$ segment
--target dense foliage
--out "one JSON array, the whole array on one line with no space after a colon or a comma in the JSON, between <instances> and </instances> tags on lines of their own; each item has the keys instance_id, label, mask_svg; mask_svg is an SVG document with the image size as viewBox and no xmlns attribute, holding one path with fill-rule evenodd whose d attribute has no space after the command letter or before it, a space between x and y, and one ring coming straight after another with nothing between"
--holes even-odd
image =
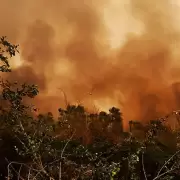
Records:
<instances>
[{"instance_id":1,"label":"dense foliage","mask_svg":"<svg viewBox=\"0 0 180 180\"><path fill-rule=\"evenodd\" d=\"M29 98L34 98L38 93L37 86L33 85L22 84L6 81L2 79L0 82L1 91L0 122L0 171L1 179L42 180L42 179L67 180L73 179L86 180L94 179L111 180L119 179L124 180L155 180L159 179L168 180L180 178L180 146L180 133L179 129L172 130L166 123L168 119L167 117L162 119L151 121L145 124L133 121L129 121L129 132L123 132L123 124L122 113L118 108L112 107L108 113L102 112L95 114L88 113L82 105L69 105L64 109L59 108L59 117L56 121L51 113L41 114L36 117L32 115L32 108L25 103L24 99ZM0 40L0 58L2 65L0 68L0 72L10 72L9 59L16 54L18 46L10 44L4 36ZM173 112L175 116L179 116L179 112Z\"/></svg>"}]
</instances>

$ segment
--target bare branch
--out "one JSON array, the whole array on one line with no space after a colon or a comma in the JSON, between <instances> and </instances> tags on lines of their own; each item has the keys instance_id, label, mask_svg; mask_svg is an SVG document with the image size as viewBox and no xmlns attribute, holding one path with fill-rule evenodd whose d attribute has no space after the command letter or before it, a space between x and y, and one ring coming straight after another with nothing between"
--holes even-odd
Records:
<instances>
[{"instance_id":1,"label":"bare branch","mask_svg":"<svg viewBox=\"0 0 180 180\"><path fill-rule=\"evenodd\" d=\"M63 179L62 178L62 162L63 154L67 146L73 137L75 133L75 130L74 132L67 142L66 143L61 153L61 157L60 155L61 160L59 166L59 180Z\"/></svg>"},{"instance_id":2,"label":"bare branch","mask_svg":"<svg viewBox=\"0 0 180 180\"><path fill-rule=\"evenodd\" d=\"M158 176L159 176L161 172L168 163L179 153L180 153L180 150L178 151L169 158L164 164L159 171L157 175Z\"/></svg>"},{"instance_id":3,"label":"bare branch","mask_svg":"<svg viewBox=\"0 0 180 180\"><path fill-rule=\"evenodd\" d=\"M143 171L145 179L146 180L147 180L147 177L144 165L144 154L142 152L142 163Z\"/></svg>"}]
</instances>

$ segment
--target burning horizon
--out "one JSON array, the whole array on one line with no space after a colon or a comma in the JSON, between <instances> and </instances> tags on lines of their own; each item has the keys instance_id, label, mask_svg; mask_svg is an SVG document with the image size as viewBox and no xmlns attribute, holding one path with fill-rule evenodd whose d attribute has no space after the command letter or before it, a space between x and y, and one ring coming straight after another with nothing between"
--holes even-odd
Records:
<instances>
[{"instance_id":1,"label":"burning horizon","mask_svg":"<svg viewBox=\"0 0 180 180\"><path fill-rule=\"evenodd\" d=\"M158 0L154 1L142 0L124 0L119 2L118 0L81 0L77 1L73 0L51 1L44 0L29 1L19 0L15 2L10 0L2 1L0 9L2 13L0 20L1 24L0 33L2 36L6 35L9 40L20 45L20 55L17 55L12 62L13 72L6 76L11 80L17 80L21 82L35 83L39 86L40 94L33 102L41 111L50 111L56 114L58 108L64 106L64 97L62 91L66 93L67 98L70 103L82 103L91 110L95 106L105 111L112 106L116 106L121 109L125 120L138 119L138 120L151 119L166 114L173 110L180 108L180 74L179 70L180 66L179 60L180 56L178 49L180 46L180 25L178 25L180 14L179 0L174 4L169 0Z\"/></svg>"}]
</instances>

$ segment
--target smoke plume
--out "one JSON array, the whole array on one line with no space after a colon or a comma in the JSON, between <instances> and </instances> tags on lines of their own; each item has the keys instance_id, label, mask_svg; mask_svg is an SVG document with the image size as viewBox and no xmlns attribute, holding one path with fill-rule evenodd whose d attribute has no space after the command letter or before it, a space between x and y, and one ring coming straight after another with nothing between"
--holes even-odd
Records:
<instances>
[{"instance_id":1,"label":"smoke plume","mask_svg":"<svg viewBox=\"0 0 180 180\"><path fill-rule=\"evenodd\" d=\"M62 92L65 92L68 102L73 103L82 103L92 111L94 106L103 110L115 106L119 107L123 113L125 121L133 119L144 120L152 119L165 114L173 110L180 108L180 74L178 70L180 66L178 62L180 55L178 54L180 29L177 24L179 8L177 3L173 5L170 0L124 0L120 2L117 0L60 0L55 0L51 1L45 0L33 0L29 1L21 0L14 1L10 0L2 0L0 8L1 15L0 20L1 24L0 35L5 35L14 43L20 44L20 55L15 58L12 63L14 68L13 72L8 75L9 79L21 82L35 83L39 86L40 94L35 100L36 106L42 111L51 111L56 114L58 107L64 106L64 97Z\"/></svg>"}]
</instances>

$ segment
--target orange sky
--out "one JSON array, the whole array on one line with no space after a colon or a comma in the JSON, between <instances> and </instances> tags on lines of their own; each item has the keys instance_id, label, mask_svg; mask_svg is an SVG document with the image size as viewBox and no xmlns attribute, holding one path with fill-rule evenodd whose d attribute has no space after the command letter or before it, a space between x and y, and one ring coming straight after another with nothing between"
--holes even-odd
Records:
<instances>
[{"instance_id":1,"label":"orange sky","mask_svg":"<svg viewBox=\"0 0 180 180\"><path fill-rule=\"evenodd\" d=\"M106 110L112 106L116 106L120 107L124 115L125 120L136 119L149 119L167 113L172 110L179 108L180 93L179 82L180 78L179 67L179 52L180 12L179 1L161 0L91 0L55 0L51 1L47 0L17 0L16 2L11 0L2 0L0 10L3 14L0 18L1 25L0 34L5 35L14 43L20 44L20 54L11 62L15 70L8 77L9 79L38 84L40 89L40 95L36 98L34 103L38 106L41 111L51 111L57 114L57 108L64 105L64 101L63 94L60 89L66 93L67 98L70 103L83 103L91 110L94 106Z\"/></svg>"}]
</instances>

